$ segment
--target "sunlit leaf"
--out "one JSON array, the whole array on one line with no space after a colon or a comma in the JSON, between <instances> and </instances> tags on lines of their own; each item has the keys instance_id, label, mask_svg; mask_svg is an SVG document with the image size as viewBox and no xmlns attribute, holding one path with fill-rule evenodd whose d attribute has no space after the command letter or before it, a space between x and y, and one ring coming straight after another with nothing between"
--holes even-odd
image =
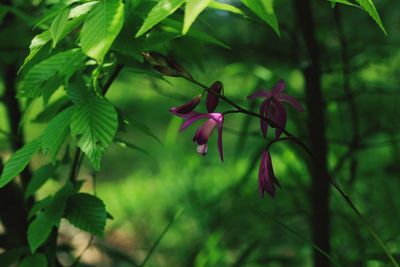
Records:
<instances>
[{"instance_id":1,"label":"sunlit leaf","mask_svg":"<svg viewBox=\"0 0 400 267\"><path fill-rule=\"evenodd\" d=\"M81 31L81 46L84 53L90 57L95 59L99 62L102 62L105 55L108 51L121 29L123 24L124 14L124 5L121 0L101 0L90 13L85 22Z\"/></svg>"},{"instance_id":2,"label":"sunlit leaf","mask_svg":"<svg viewBox=\"0 0 400 267\"><path fill-rule=\"evenodd\" d=\"M80 49L71 49L57 54L41 62L30 69L25 76L22 82L22 85L19 94L26 97L30 98L34 98L39 96L43 94L44 84L51 78L58 73L61 77L65 77L65 80L68 80L71 76L81 64L84 58L84 55Z\"/></svg>"},{"instance_id":3,"label":"sunlit leaf","mask_svg":"<svg viewBox=\"0 0 400 267\"><path fill-rule=\"evenodd\" d=\"M208 6L209 8L213 8L214 9L223 11L230 12L234 14L243 15L243 16L245 15L242 10L233 5L226 3L216 1L212 1Z\"/></svg>"},{"instance_id":4,"label":"sunlit leaf","mask_svg":"<svg viewBox=\"0 0 400 267\"><path fill-rule=\"evenodd\" d=\"M259 17L264 21L280 36L280 32L278 23L273 6L273 0L241 0L243 4L249 8L251 10Z\"/></svg>"},{"instance_id":5,"label":"sunlit leaf","mask_svg":"<svg viewBox=\"0 0 400 267\"><path fill-rule=\"evenodd\" d=\"M355 0L372 18L374 20L384 33L386 36L387 34L387 33L384 27L378 12L376 9L372 0Z\"/></svg>"},{"instance_id":6,"label":"sunlit leaf","mask_svg":"<svg viewBox=\"0 0 400 267\"><path fill-rule=\"evenodd\" d=\"M40 137L28 143L20 149L16 151L6 163L3 170L2 174L0 178L0 188L7 184L18 175L23 171L23 170L29 163L34 154L40 149L41 141Z\"/></svg>"},{"instance_id":7,"label":"sunlit leaf","mask_svg":"<svg viewBox=\"0 0 400 267\"><path fill-rule=\"evenodd\" d=\"M212 0L188 0L185 6L185 12L183 28L182 33L186 34L193 23L203 10L208 6L211 1Z\"/></svg>"},{"instance_id":8,"label":"sunlit leaf","mask_svg":"<svg viewBox=\"0 0 400 267\"><path fill-rule=\"evenodd\" d=\"M93 166L97 171L100 167L100 162L103 154L113 139L118 126L118 122L117 113L112 105L107 100L96 97L92 97L81 104L77 106L73 114L71 124L71 129L73 136L77 139L77 144L88 157Z\"/></svg>"},{"instance_id":9,"label":"sunlit leaf","mask_svg":"<svg viewBox=\"0 0 400 267\"><path fill-rule=\"evenodd\" d=\"M153 8L148 14L143 23L143 24L137 33L136 36L137 37L141 36L164 19L176 11L185 1L186 0L160 0Z\"/></svg>"},{"instance_id":10,"label":"sunlit leaf","mask_svg":"<svg viewBox=\"0 0 400 267\"><path fill-rule=\"evenodd\" d=\"M54 19L51 25L49 30L51 37L53 41L53 45L51 46L55 47L61 38L62 35L67 24L70 11L70 8L66 8L58 14Z\"/></svg>"}]
</instances>

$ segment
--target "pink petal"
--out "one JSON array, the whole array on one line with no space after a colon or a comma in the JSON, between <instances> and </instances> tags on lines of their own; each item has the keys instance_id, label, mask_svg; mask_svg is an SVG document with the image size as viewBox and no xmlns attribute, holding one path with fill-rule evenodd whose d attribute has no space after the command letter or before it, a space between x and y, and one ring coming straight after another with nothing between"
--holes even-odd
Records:
<instances>
[{"instance_id":1,"label":"pink petal","mask_svg":"<svg viewBox=\"0 0 400 267\"><path fill-rule=\"evenodd\" d=\"M253 100L257 98L263 98L267 99L271 97L272 95L271 91L264 90L261 90L257 91L247 97L248 100Z\"/></svg>"},{"instance_id":2,"label":"pink petal","mask_svg":"<svg viewBox=\"0 0 400 267\"><path fill-rule=\"evenodd\" d=\"M280 101L285 102L291 105L299 112L303 112L304 110L304 109L300 103L292 96L285 94L281 94L276 98Z\"/></svg>"},{"instance_id":3,"label":"pink petal","mask_svg":"<svg viewBox=\"0 0 400 267\"><path fill-rule=\"evenodd\" d=\"M271 89L271 95L272 97L276 97L279 94L285 89L286 85L284 80L282 79L280 80L279 80L277 84Z\"/></svg>"},{"instance_id":4,"label":"pink petal","mask_svg":"<svg viewBox=\"0 0 400 267\"><path fill-rule=\"evenodd\" d=\"M222 163L224 158L223 155L223 151L222 136L222 127L218 127L218 139L217 141L219 153Z\"/></svg>"},{"instance_id":5,"label":"pink petal","mask_svg":"<svg viewBox=\"0 0 400 267\"><path fill-rule=\"evenodd\" d=\"M200 145L206 144L208 141L209 136L211 135L214 129L217 125L217 123L216 121L212 119L208 119L207 121L203 123L203 124L197 131L194 137L193 141L197 142Z\"/></svg>"},{"instance_id":6,"label":"pink petal","mask_svg":"<svg viewBox=\"0 0 400 267\"><path fill-rule=\"evenodd\" d=\"M287 117L286 111L284 107L279 101L276 100L272 102L273 112L272 116L273 120L273 121L276 125L276 126L275 132L276 138L279 138L282 133L283 129L285 129L286 125Z\"/></svg>"},{"instance_id":7,"label":"pink petal","mask_svg":"<svg viewBox=\"0 0 400 267\"><path fill-rule=\"evenodd\" d=\"M192 111L192 112L189 113L184 115L185 121L180 128L179 132L184 130L189 126L195 122L200 119L207 118L211 117L210 116L209 114L204 114Z\"/></svg>"},{"instance_id":8,"label":"pink petal","mask_svg":"<svg viewBox=\"0 0 400 267\"><path fill-rule=\"evenodd\" d=\"M260 127L264 137L268 136L267 135L268 125L268 115L267 117L269 107L271 102L268 98L267 100L264 100L262 104L260 106L260 116L263 118L260 118Z\"/></svg>"}]
</instances>

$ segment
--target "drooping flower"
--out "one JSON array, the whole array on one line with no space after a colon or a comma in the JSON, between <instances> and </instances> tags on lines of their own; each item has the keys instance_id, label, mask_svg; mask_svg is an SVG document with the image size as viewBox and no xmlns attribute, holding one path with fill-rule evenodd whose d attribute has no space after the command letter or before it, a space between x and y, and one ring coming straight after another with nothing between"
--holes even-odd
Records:
<instances>
[{"instance_id":1,"label":"drooping flower","mask_svg":"<svg viewBox=\"0 0 400 267\"><path fill-rule=\"evenodd\" d=\"M171 58L163 55L157 52L152 51L150 52L141 52L141 54L146 62L148 62L154 69L163 74L167 76L178 77L183 77L188 79L191 80L193 79L190 73L184 68Z\"/></svg>"},{"instance_id":2,"label":"drooping flower","mask_svg":"<svg viewBox=\"0 0 400 267\"><path fill-rule=\"evenodd\" d=\"M222 113L200 113L192 111L192 112L186 114L182 116L185 120L180 129L182 131L195 122L201 119L207 119L200 127L196 132L193 138L193 142L196 142L198 146L197 151L199 154L204 156L208 150L208 139L213 132L217 127L218 133L218 139L217 141L219 154L222 162L223 160L222 132L224 118Z\"/></svg>"},{"instance_id":3,"label":"drooping flower","mask_svg":"<svg viewBox=\"0 0 400 267\"><path fill-rule=\"evenodd\" d=\"M195 109L198 104L200 103L201 99L201 95L197 95L190 101L180 106L170 108L170 112L177 116L182 117Z\"/></svg>"},{"instance_id":4,"label":"drooping flower","mask_svg":"<svg viewBox=\"0 0 400 267\"><path fill-rule=\"evenodd\" d=\"M222 82L218 81L217 81L213 83L209 89L210 90L207 94L206 104L207 110L210 113L214 111L218 104L219 100L219 95L223 89L223 85Z\"/></svg>"},{"instance_id":5,"label":"drooping flower","mask_svg":"<svg viewBox=\"0 0 400 267\"><path fill-rule=\"evenodd\" d=\"M258 173L259 178L258 182L259 186L259 192L261 197L264 197L264 192L266 192L272 197L274 197L276 190L275 185L276 185L281 188L280 184L275 175L273 169L271 157L269 151L265 150L262 154L259 170L259 175Z\"/></svg>"},{"instance_id":6,"label":"drooping flower","mask_svg":"<svg viewBox=\"0 0 400 267\"><path fill-rule=\"evenodd\" d=\"M276 137L278 139L286 125L287 117L286 110L283 104L284 102L289 104L294 107L297 111L301 112L304 110L300 103L293 97L289 95L282 93L286 86L284 80L280 80L271 90L259 90L252 94L247 97L249 100L253 100L257 98L263 98L264 100L260 106L260 116L262 117L260 120L260 126L264 137L266 137L269 124L270 122L276 128L275 133Z\"/></svg>"}]
</instances>

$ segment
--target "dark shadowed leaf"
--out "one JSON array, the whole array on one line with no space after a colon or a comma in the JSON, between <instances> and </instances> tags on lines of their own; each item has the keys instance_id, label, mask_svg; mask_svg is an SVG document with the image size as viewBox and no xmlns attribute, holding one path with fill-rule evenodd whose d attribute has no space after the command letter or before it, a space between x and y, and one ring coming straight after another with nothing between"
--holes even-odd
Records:
<instances>
[{"instance_id":1,"label":"dark shadowed leaf","mask_svg":"<svg viewBox=\"0 0 400 267\"><path fill-rule=\"evenodd\" d=\"M105 223L106 225L107 214L104 203L103 204L102 200L92 195L85 193L78 193L70 196L67 203L65 218L69 220L73 225L83 230L93 234L97 236L102 237L104 233Z\"/></svg>"}]
</instances>

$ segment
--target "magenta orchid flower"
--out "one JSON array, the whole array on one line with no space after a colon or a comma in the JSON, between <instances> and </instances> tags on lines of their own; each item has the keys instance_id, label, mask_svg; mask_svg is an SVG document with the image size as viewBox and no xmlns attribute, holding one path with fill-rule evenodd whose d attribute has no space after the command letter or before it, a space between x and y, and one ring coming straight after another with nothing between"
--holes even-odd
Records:
<instances>
[{"instance_id":1,"label":"magenta orchid flower","mask_svg":"<svg viewBox=\"0 0 400 267\"><path fill-rule=\"evenodd\" d=\"M264 100L260 106L260 116L263 117L260 121L260 126L264 137L267 137L268 124L270 120L276 126L276 130L275 134L277 139L281 134L283 129L285 129L287 119L287 115L285 107L283 105L284 102L289 104L294 107L297 111L301 112L304 110L300 103L292 96L282 93L286 86L284 80L280 80L271 90L261 90L254 93L247 97L248 100L253 100L257 98L263 98Z\"/></svg>"},{"instance_id":2,"label":"magenta orchid flower","mask_svg":"<svg viewBox=\"0 0 400 267\"><path fill-rule=\"evenodd\" d=\"M201 95L199 95L195 97L190 101L180 106L170 108L170 112L177 116L182 117L187 114L193 111L200 102L201 100Z\"/></svg>"},{"instance_id":3,"label":"magenta orchid flower","mask_svg":"<svg viewBox=\"0 0 400 267\"><path fill-rule=\"evenodd\" d=\"M201 119L208 119L200 127L196 132L192 142L196 142L198 144L197 151L199 154L204 156L208 150L208 139L213 132L216 127L218 130L218 139L217 141L219 153L222 162L223 160L222 132L224 118L223 114L219 113L200 113L193 111L189 113L182 116L185 120L180 129L182 131L195 122Z\"/></svg>"},{"instance_id":4,"label":"magenta orchid flower","mask_svg":"<svg viewBox=\"0 0 400 267\"><path fill-rule=\"evenodd\" d=\"M206 103L207 111L210 113L214 111L218 104L219 100L219 95L223 89L223 85L222 82L218 81L217 81L213 83L209 89L210 90L207 95Z\"/></svg>"},{"instance_id":5,"label":"magenta orchid flower","mask_svg":"<svg viewBox=\"0 0 400 267\"><path fill-rule=\"evenodd\" d=\"M261 197L264 197L264 192L266 192L272 197L274 197L276 190L275 185L276 185L281 188L280 184L275 175L273 169L271 157L269 151L264 151L262 154L259 170L259 192Z\"/></svg>"}]
</instances>

